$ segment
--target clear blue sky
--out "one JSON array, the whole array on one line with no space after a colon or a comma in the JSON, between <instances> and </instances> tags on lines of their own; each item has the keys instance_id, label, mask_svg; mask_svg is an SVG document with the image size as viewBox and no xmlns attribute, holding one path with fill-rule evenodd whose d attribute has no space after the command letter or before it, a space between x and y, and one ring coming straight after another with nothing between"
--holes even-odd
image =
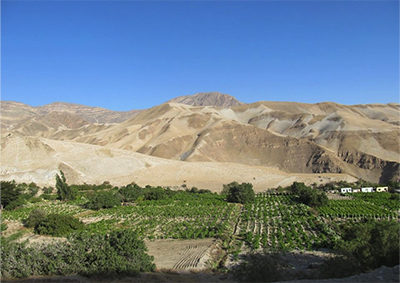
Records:
<instances>
[{"instance_id":1,"label":"clear blue sky","mask_svg":"<svg viewBox=\"0 0 400 283\"><path fill-rule=\"evenodd\" d=\"M185 2L179 1L1 1L1 80L1 99L21 102L34 106L60 101L103 107L114 110L125 110L149 108L178 96L210 91L217 91L229 94L244 102L253 102L261 100L276 101L318 102L331 101L343 104L378 103L399 102L399 1L201 1Z\"/></svg>"}]
</instances>

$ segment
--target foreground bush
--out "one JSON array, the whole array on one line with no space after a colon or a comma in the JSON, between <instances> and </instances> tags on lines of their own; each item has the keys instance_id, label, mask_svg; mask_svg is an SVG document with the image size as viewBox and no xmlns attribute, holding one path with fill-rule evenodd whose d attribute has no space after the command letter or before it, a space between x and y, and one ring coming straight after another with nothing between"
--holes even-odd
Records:
<instances>
[{"instance_id":1,"label":"foreground bush","mask_svg":"<svg viewBox=\"0 0 400 283\"><path fill-rule=\"evenodd\" d=\"M138 238L137 234L128 230L123 231L115 231L107 235L98 234L94 235L84 232L77 233L73 234L69 237L68 242L58 242L54 244L43 245L39 245L28 247L26 243L8 243L2 246L1 253L2 264L1 269L2 278L20 278L30 276L39 275L43 276L50 275L57 275L78 274L90 277L113 278L119 276L132 276L136 275L140 272L148 272L154 270L153 257L146 254L147 249L143 241Z\"/></svg>"}]
</instances>

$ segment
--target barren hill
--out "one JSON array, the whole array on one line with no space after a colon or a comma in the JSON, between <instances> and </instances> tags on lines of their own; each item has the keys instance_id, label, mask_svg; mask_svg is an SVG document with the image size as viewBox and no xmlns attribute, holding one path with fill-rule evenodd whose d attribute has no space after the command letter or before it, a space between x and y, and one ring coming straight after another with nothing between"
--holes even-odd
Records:
<instances>
[{"instance_id":1,"label":"barren hill","mask_svg":"<svg viewBox=\"0 0 400 283\"><path fill-rule=\"evenodd\" d=\"M200 93L197 93L193 95L181 96L168 101L167 103L180 103L193 106L207 106L224 107L228 107L242 105L243 103L239 101L234 97L227 94L223 94L218 92L204 92Z\"/></svg>"},{"instance_id":2,"label":"barren hill","mask_svg":"<svg viewBox=\"0 0 400 283\"><path fill-rule=\"evenodd\" d=\"M107 117L119 117L122 122L108 123L93 123L91 119L85 118L79 108L73 107L71 111L61 109L70 107L64 103L61 108L57 104L38 115L36 110L29 106L17 103L2 105L2 124L7 125L3 134L15 134L19 136L45 138L49 140L68 141L100 146L108 150L123 150L176 161L187 161L180 164L200 163L208 167L226 163L271 168L290 174L300 174L343 173L370 181L381 182L399 178L400 140L400 104L344 105L333 103L308 104L289 102L258 102L228 107L204 106L194 106L183 103L167 103L135 113L127 119L122 118L121 113L107 114ZM84 114L100 117L93 109ZM207 96L198 94L204 101ZM176 101L186 101L179 97Z\"/></svg>"}]
</instances>

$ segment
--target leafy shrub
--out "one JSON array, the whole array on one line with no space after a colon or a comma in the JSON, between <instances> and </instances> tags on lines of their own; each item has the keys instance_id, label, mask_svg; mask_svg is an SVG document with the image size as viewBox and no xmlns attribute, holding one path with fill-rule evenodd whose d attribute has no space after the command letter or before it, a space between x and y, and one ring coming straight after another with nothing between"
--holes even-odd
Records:
<instances>
[{"instance_id":1,"label":"leafy shrub","mask_svg":"<svg viewBox=\"0 0 400 283\"><path fill-rule=\"evenodd\" d=\"M71 232L75 230L81 229L85 226L81 221L71 216L67 215L54 214L50 214L38 223L35 227L34 231L38 234L43 234L55 236L65 236Z\"/></svg>"},{"instance_id":2,"label":"leafy shrub","mask_svg":"<svg viewBox=\"0 0 400 283\"><path fill-rule=\"evenodd\" d=\"M46 214L43 210L39 209L35 209L31 211L28 217L25 221L25 226L29 228L35 227L37 225L46 218Z\"/></svg>"}]
</instances>

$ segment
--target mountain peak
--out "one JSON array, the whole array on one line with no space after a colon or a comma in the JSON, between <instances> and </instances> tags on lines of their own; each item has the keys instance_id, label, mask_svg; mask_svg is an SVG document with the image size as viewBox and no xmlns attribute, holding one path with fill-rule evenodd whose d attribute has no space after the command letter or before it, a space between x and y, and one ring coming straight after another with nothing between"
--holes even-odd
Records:
<instances>
[{"instance_id":1,"label":"mountain peak","mask_svg":"<svg viewBox=\"0 0 400 283\"><path fill-rule=\"evenodd\" d=\"M195 106L208 106L225 107L229 107L233 106L242 105L243 103L239 101L234 97L229 95L218 92L201 92L193 95L181 96L168 101L170 103L178 103L190 105Z\"/></svg>"}]
</instances>

